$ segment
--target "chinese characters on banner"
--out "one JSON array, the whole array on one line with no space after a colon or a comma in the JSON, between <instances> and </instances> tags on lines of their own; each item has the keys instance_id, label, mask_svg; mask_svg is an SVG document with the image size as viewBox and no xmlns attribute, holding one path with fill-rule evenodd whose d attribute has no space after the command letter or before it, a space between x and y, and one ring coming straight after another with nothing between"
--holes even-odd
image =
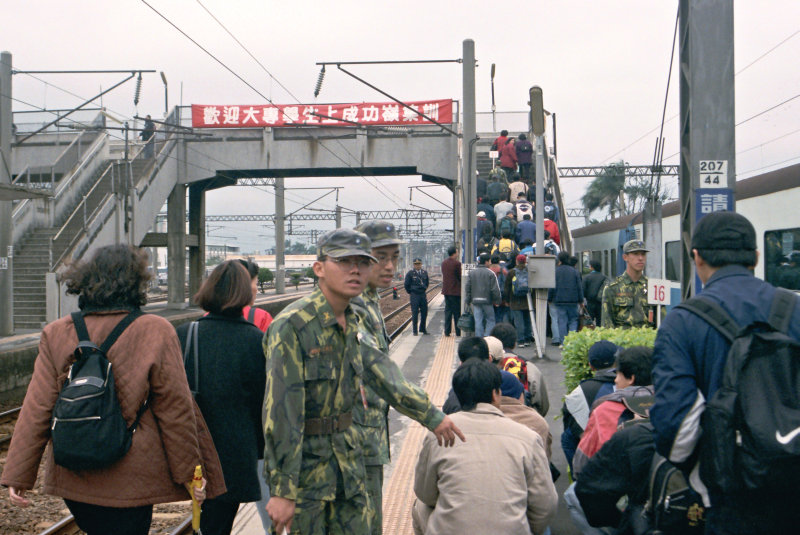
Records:
<instances>
[{"instance_id":1,"label":"chinese characters on banner","mask_svg":"<svg viewBox=\"0 0 800 535\"><path fill-rule=\"evenodd\" d=\"M440 123L448 124L453 122L453 100L431 100L405 103L414 110L409 109L394 102L382 103L291 105L192 105L192 127L197 128L253 128L295 126L354 126L385 125L404 126L433 124L413 110L417 111Z\"/></svg>"}]
</instances>

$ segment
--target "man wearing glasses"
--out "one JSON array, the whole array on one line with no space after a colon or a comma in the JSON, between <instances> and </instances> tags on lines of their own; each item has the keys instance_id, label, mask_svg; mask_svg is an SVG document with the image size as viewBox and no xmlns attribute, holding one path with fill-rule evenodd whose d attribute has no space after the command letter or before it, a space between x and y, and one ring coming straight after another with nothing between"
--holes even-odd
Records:
<instances>
[{"instance_id":1,"label":"man wearing glasses","mask_svg":"<svg viewBox=\"0 0 800 535\"><path fill-rule=\"evenodd\" d=\"M272 496L267 506L276 533L284 532L310 534L339 533L370 533L377 504L373 504L367 491L361 432L352 424L354 402L358 399L363 404L359 386L361 380L382 398L404 414L415 419L434 431L440 443L450 447L461 433L447 417L428 403L412 402L417 390L410 391L398 367L359 329L357 316L350 304L351 299L360 295L368 283L376 259L371 254L371 241L365 234L350 229L337 229L322 236L317 245L318 260L312 265L320 286L309 295L293 303L277 316L269 328L264 343L267 362L267 381L265 397L265 463Z\"/></svg>"}]
</instances>

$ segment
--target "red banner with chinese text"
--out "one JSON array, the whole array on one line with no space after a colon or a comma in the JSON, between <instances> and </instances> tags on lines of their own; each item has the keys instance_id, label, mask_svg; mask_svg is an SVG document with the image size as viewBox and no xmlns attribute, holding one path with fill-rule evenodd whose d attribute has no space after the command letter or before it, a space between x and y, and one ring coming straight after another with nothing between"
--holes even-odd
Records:
<instances>
[{"instance_id":1,"label":"red banner with chinese text","mask_svg":"<svg viewBox=\"0 0 800 535\"><path fill-rule=\"evenodd\" d=\"M253 128L295 126L354 126L387 125L398 126L429 125L433 123L420 115L421 113L439 123L448 124L453 122L453 100L439 100L411 102L406 103L410 109L393 102L348 104L246 105L192 105L192 127L197 128Z\"/></svg>"}]
</instances>

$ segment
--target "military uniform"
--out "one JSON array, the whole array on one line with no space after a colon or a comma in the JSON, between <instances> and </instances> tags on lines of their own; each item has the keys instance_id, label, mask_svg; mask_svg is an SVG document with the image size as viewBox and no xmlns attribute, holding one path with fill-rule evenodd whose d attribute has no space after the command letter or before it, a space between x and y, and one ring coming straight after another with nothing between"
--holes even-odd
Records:
<instances>
[{"instance_id":1,"label":"military uniform","mask_svg":"<svg viewBox=\"0 0 800 535\"><path fill-rule=\"evenodd\" d=\"M383 465L390 462L388 419L389 406L376 392L365 384L355 400L353 410L353 423L362 433L367 490L374 505L374 513L371 534L378 535L382 534L382 503ZM380 307L380 296L376 288L368 286L361 295L351 300L351 304L359 319L359 331L362 337L361 344L369 344L383 353L388 354L390 342ZM371 239L373 248L402 243L392 223L381 221L371 221L359 225L356 230L363 232ZM418 400L428 400L427 394L418 386L406 383L403 388L413 392ZM438 412L431 404L430 413Z\"/></svg>"},{"instance_id":2,"label":"military uniform","mask_svg":"<svg viewBox=\"0 0 800 535\"><path fill-rule=\"evenodd\" d=\"M432 430L443 420L442 413L432 407L426 398L420 400L416 390L409 390L398 367L383 353L378 350L375 342L359 332L357 317L352 307L346 308L344 329L337 321L333 310L321 290L317 288L314 292L290 305L271 324L264 341L267 364L267 378L265 400L265 464L272 495L296 501L291 533L305 534L344 533L369 533L374 510L367 493L361 433L351 422L361 379L402 413L419 421Z\"/></svg>"},{"instance_id":3,"label":"military uniform","mask_svg":"<svg viewBox=\"0 0 800 535\"><path fill-rule=\"evenodd\" d=\"M634 282L626 272L605 286L602 297L601 327L622 327L627 328L649 326L653 326L654 318L652 314L654 307L647 304L647 287L648 281L646 276L642 275L638 281Z\"/></svg>"},{"instance_id":4,"label":"military uniform","mask_svg":"<svg viewBox=\"0 0 800 535\"><path fill-rule=\"evenodd\" d=\"M426 334L427 306L426 292L429 285L429 279L427 271L421 268L410 270L406 275L404 281L404 286L406 291L410 297L410 304L412 315L412 330L415 335L419 332ZM421 259L415 259L414 264L421 263Z\"/></svg>"}]
</instances>

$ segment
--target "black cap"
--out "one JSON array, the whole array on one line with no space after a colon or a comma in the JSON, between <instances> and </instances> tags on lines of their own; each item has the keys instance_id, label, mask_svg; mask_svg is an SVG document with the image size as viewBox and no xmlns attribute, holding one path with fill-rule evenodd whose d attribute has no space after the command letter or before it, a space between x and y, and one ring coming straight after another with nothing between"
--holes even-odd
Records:
<instances>
[{"instance_id":1,"label":"black cap","mask_svg":"<svg viewBox=\"0 0 800 535\"><path fill-rule=\"evenodd\" d=\"M414 258L413 263L415 264L420 263L420 264L422 263L422 259L420 258Z\"/></svg>"},{"instance_id":2,"label":"black cap","mask_svg":"<svg viewBox=\"0 0 800 535\"><path fill-rule=\"evenodd\" d=\"M708 214L703 217L696 226L692 238L691 248L701 250L745 250L752 251L756 250L756 236L754 227L745 217L734 212L722 211Z\"/></svg>"},{"instance_id":3,"label":"black cap","mask_svg":"<svg viewBox=\"0 0 800 535\"><path fill-rule=\"evenodd\" d=\"M623 403L625 407L635 414L644 418L648 418L650 409L654 404L654 395L645 395L643 396L632 396L623 398Z\"/></svg>"},{"instance_id":4,"label":"black cap","mask_svg":"<svg viewBox=\"0 0 800 535\"><path fill-rule=\"evenodd\" d=\"M616 352L621 348L615 344L606 340L600 340L592 345L588 352L588 359L591 366L598 370L609 368L614 364Z\"/></svg>"}]
</instances>

